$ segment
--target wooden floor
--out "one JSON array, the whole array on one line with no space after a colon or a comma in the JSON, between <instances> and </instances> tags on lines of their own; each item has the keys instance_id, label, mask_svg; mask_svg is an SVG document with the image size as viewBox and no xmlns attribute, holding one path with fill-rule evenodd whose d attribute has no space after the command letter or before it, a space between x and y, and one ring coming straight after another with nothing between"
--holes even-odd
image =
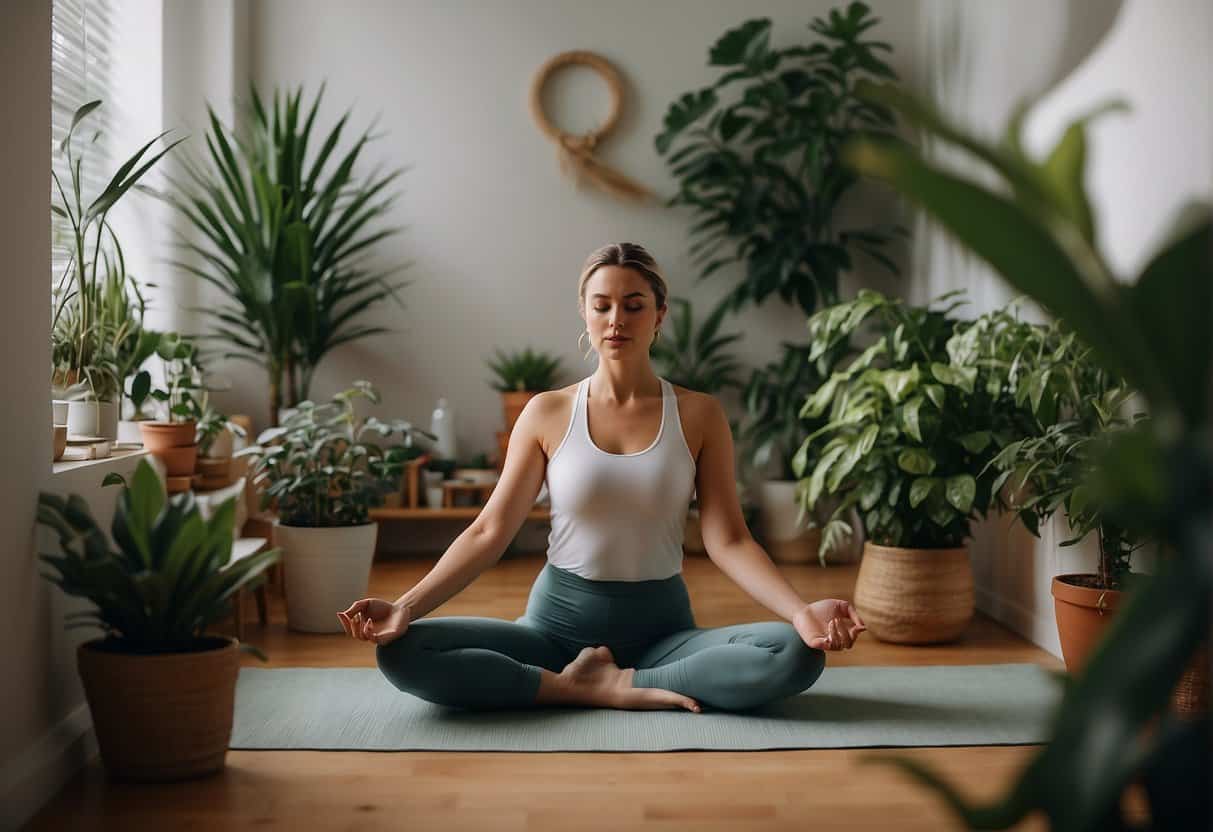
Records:
<instances>
[{"instance_id":1,"label":"wooden floor","mask_svg":"<svg viewBox=\"0 0 1213 832\"><path fill-rule=\"evenodd\" d=\"M940 800L890 766L856 764L871 748L782 751L635 753L392 752L228 751L226 770L212 777L178 784L142 785L108 783L96 757L28 826L36 830L230 829L257 828L384 830L717 830L940 830L961 828ZM830 652L828 666L1031 662L1061 670L1062 662L979 612L961 640L947 645L914 647L881 643L866 633L850 651ZM245 654L247 666L375 666L373 645L341 635L312 635L288 632L281 597L272 596L268 627L249 621L245 638L266 650L269 664ZM974 799L998 797L1039 746L881 749L912 757L934 767ZM544 561L538 556L508 557L431 615L484 615L511 619L522 613L530 586ZM683 570L700 627L776 618L745 595L706 558L688 556ZM805 600L833 597L851 599L858 566L782 566ZM434 561L402 558L374 564L370 594L393 600L414 584ZM1044 818L1034 815L1016 829L1044 829ZM1140 811L1137 799L1126 806Z\"/></svg>"}]
</instances>

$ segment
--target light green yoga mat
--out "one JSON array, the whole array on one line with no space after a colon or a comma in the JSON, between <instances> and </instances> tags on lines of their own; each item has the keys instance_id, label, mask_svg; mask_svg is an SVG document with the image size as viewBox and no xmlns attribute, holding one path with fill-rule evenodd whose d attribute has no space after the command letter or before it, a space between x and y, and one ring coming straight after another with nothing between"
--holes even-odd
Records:
<instances>
[{"instance_id":1,"label":"light green yoga mat","mask_svg":"<svg viewBox=\"0 0 1213 832\"><path fill-rule=\"evenodd\" d=\"M241 668L237 685L231 749L526 751L666 751L688 749L721 750L1034 744L1048 742L1051 717L1062 693L1061 683L1034 663L945 666L828 666L814 685L795 696L744 712L637 711L595 708L551 707L481 712L442 707L395 689L376 668Z\"/></svg>"}]
</instances>

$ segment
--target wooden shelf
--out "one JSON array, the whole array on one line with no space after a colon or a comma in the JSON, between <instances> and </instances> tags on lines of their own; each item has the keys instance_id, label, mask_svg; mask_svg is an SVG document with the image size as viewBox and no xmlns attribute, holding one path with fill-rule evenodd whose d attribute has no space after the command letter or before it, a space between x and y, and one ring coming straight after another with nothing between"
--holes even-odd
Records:
<instances>
[{"instance_id":1,"label":"wooden shelf","mask_svg":"<svg viewBox=\"0 0 1213 832\"><path fill-rule=\"evenodd\" d=\"M484 506L459 506L446 508L418 507L383 507L370 509L369 514L370 518L376 521L414 519L468 519L476 517ZM535 507L527 515L527 520L550 520L550 510L546 507Z\"/></svg>"}]
</instances>

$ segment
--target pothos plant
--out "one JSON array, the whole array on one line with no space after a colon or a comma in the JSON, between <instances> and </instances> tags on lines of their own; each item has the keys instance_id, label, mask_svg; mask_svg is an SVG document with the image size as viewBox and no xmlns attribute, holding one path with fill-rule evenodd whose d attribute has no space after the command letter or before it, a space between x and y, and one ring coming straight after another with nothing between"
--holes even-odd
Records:
<instances>
[{"instance_id":1,"label":"pothos plant","mask_svg":"<svg viewBox=\"0 0 1213 832\"><path fill-rule=\"evenodd\" d=\"M356 381L352 387L333 396L330 402L318 404L305 399L282 425L265 430L258 437L251 468L253 483L266 485L261 497L263 509L275 502L280 523L290 526L325 527L362 525L369 522L369 509L381 503L384 495L393 488L406 460L416 456L412 438L419 433L436 442L437 437L402 420L382 421L372 417L358 423L354 405L359 399L378 404L381 396L369 382ZM384 439L399 433L404 443L384 448L372 438Z\"/></svg>"},{"instance_id":2,"label":"pothos plant","mask_svg":"<svg viewBox=\"0 0 1213 832\"><path fill-rule=\"evenodd\" d=\"M808 24L817 41L780 50L770 48L771 19L754 18L723 34L709 50L709 65L721 68L722 76L709 87L686 93L670 105L655 143L658 154L667 155L680 190L667 204L692 206L698 221L692 228L691 256L701 267L701 281L730 262L743 262L745 274L725 299L734 311L747 302L760 303L777 291L785 302L797 302L806 315L838 300L839 275L852 268L852 252L861 251L895 274L899 268L884 250L896 235L905 233L900 227L837 228L836 208L860 179L841 162L842 143L861 132L886 132L894 122L888 108L859 98L852 92L856 80L866 78L896 79L896 74L880 55L892 51L888 43L870 38L866 33L879 22L864 2L851 2L844 11L835 9Z\"/></svg>"},{"instance_id":3,"label":"pothos plant","mask_svg":"<svg viewBox=\"0 0 1213 832\"><path fill-rule=\"evenodd\" d=\"M1135 394L1121 376L1097 362L1091 348L1059 321L1037 327L1014 320L995 335L1000 361L1009 364L1008 374L1015 385L1015 404L1030 413L1035 423L1033 434L1012 440L987 465L999 473L992 486L1000 507L1015 512L1033 535L1039 537L1039 524L1062 510L1072 533L1060 546L1073 546L1096 531L1099 549L1098 574L1088 578L1096 588L1124 590L1136 574L1131 572L1131 554L1149 542L1144 536L1121 526L1106 514L1090 484L1101 443L1115 432L1131 427L1146 416L1145 412L1125 413Z\"/></svg>"},{"instance_id":4,"label":"pothos plant","mask_svg":"<svg viewBox=\"0 0 1213 832\"><path fill-rule=\"evenodd\" d=\"M826 423L807 437L793 459L802 511L812 510L825 494L841 496L823 531L823 550L851 531L843 518L852 507L859 507L868 539L882 545L911 548L948 548L960 546L970 534L970 521L988 512L995 474L986 465L1012 437L1025 434L1002 368L987 360L988 340L973 336L982 332L980 323L962 323L950 315L959 292L945 294L928 307L918 307L863 289L855 300L819 312L810 319L811 359L852 341L868 323L874 340L827 379L804 403L802 414L810 419L828 414Z\"/></svg>"}]
</instances>

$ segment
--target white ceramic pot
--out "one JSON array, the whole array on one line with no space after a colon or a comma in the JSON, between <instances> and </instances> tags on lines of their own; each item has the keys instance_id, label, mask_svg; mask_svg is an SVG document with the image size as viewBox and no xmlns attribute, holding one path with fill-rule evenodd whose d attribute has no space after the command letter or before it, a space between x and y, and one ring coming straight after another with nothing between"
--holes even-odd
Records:
<instances>
[{"instance_id":1,"label":"white ceramic pot","mask_svg":"<svg viewBox=\"0 0 1213 832\"><path fill-rule=\"evenodd\" d=\"M73 400L68 402L67 415L68 434L72 436L97 436L116 441L118 433L118 403L112 402L89 400Z\"/></svg>"},{"instance_id":2,"label":"white ceramic pot","mask_svg":"<svg viewBox=\"0 0 1213 832\"><path fill-rule=\"evenodd\" d=\"M427 506L431 508L441 508L443 504L444 490L442 485L436 486L427 486L425 490Z\"/></svg>"},{"instance_id":3,"label":"white ceramic pot","mask_svg":"<svg viewBox=\"0 0 1213 832\"><path fill-rule=\"evenodd\" d=\"M138 446L142 446L143 442L142 435L138 420L119 420L117 426L117 442L125 445Z\"/></svg>"},{"instance_id":4,"label":"white ceramic pot","mask_svg":"<svg viewBox=\"0 0 1213 832\"><path fill-rule=\"evenodd\" d=\"M52 400L52 424L57 425L67 425L69 400Z\"/></svg>"},{"instance_id":5,"label":"white ceramic pot","mask_svg":"<svg viewBox=\"0 0 1213 832\"><path fill-rule=\"evenodd\" d=\"M321 528L289 526L274 522L274 545L282 549L282 556L288 627L293 630L316 633L344 633L336 612L347 608L355 601L367 596L370 572L375 550L378 527L376 523L354 526Z\"/></svg>"}]
</instances>

